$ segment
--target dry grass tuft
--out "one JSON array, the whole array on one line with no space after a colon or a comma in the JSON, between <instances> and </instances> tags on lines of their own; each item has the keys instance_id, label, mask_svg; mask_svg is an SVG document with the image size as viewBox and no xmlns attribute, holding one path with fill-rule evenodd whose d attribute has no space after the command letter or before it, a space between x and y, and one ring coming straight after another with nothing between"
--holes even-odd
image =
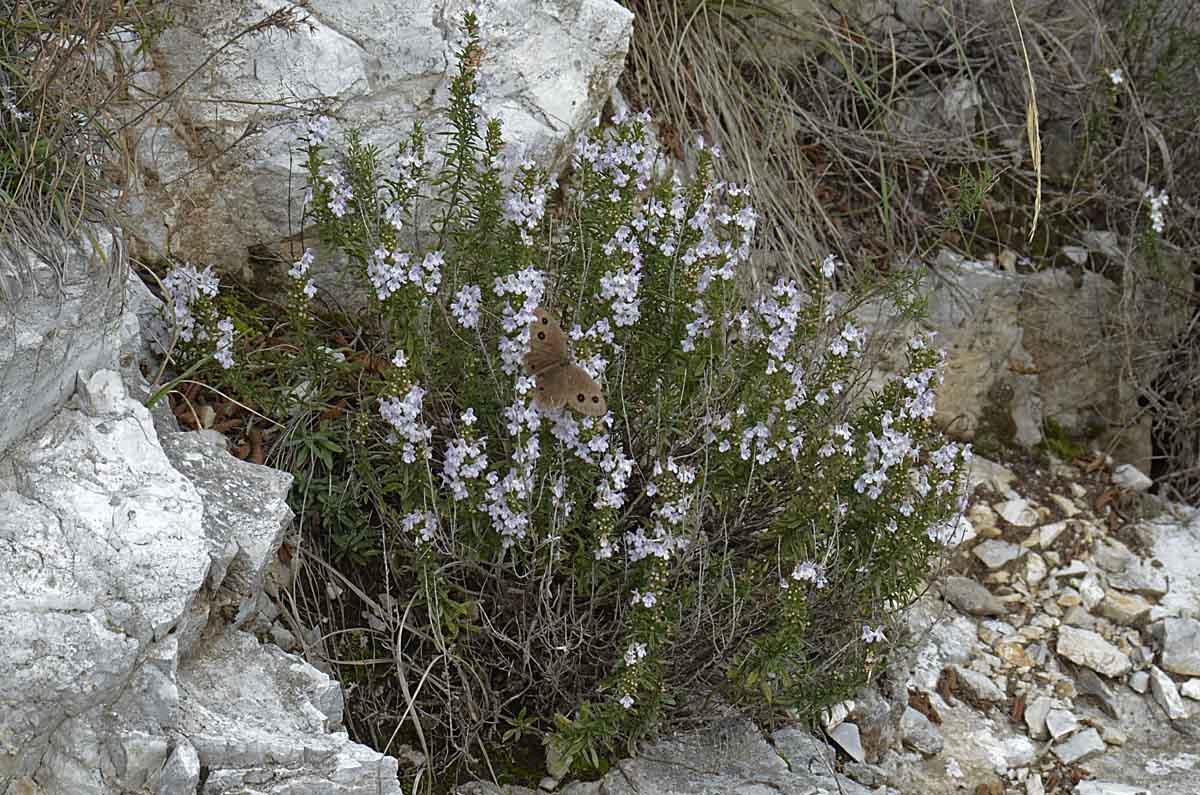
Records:
<instances>
[{"instance_id":1,"label":"dry grass tuft","mask_svg":"<svg viewBox=\"0 0 1200 795\"><path fill-rule=\"evenodd\" d=\"M1091 250L1086 266L1122 286L1121 315L1108 323L1109 356L1125 362L1124 388L1139 396L1144 415L1109 419L1127 424L1151 417L1156 429L1156 472L1191 483L1183 492L1200 501L1200 431L1195 418L1200 284L1193 284L1200 239L1200 94L1195 87L1195 64L1200 61L1200 5L1163 0L997 1L908 4L921 18L900 19L897 5L872 17L853 18L829 0L624 0L638 16L623 90L634 110L648 106L661 123L662 143L683 161L696 134L723 146L721 177L751 185L761 214L758 278L807 274L824 255L833 251L855 267L860 278L947 247L984 260L1010 249L1027 268L1063 267L1080 272L1063 252L1064 245ZM1148 236L1146 188L1166 189L1171 199L1166 233ZM1097 246L1095 232L1116 232L1117 246ZM1126 79L1115 85L1108 74L1118 67Z\"/></svg>"}]
</instances>

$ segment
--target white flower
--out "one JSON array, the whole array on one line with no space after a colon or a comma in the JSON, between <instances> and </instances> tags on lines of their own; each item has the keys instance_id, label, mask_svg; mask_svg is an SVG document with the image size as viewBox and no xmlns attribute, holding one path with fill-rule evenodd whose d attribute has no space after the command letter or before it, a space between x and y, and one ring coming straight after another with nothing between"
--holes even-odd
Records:
<instances>
[{"instance_id":1,"label":"white flower","mask_svg":"<svg viewBox=\"0 0 1200 795\"><path fill-rule=\"evenodd\" d=\"M232 352L233 337L235 328L231 318L227 317L218 322L217 327L221 334L217 341L213 356L221 365L225 369L230 369L234 363Z\"/></svg>"},{"instance_id":2,"label":"white flower","mask_svg":"<svg viewBox=\"0 0 1200 795\"><path fill-rule=\"evenodd\" d=\"M831 279L834 275L836 269L837 263L836 257L832 254L825 257L821 264L820 269L823 276L827 279Z\"/></svg>"},{"instance_id":3,"label":"white flower","mask_svg":"<svg viewBox=\"0 0 1200 795\"><path fill-rule=\"evenodd\" d=\"M1143 196L1150 201L1150 206L1149 211L1153 228L1156 233L1160 234L1164 231L1165 225L1163 210L1169 203L1169 197L1165 190L1157 193L1153 187L1148 187Z\"/></svg>"},{"instance_id":4,"label":"white flower","mask_svg":"<svg viewBox=\"0 0 1200 795\"><path fill-rule=\"evenodd\" d=\"M810 582L818 588L824 588L828 583L823 567L812 560L807 560L796 564L796 566L791 575L792 579L803 582L805 581Z\"/></svg>"},{"instance_id":5,"label":"white flower","mask_svg":"<svg viewBox=\"0 0 1200 795\"><path fill-rule=\"evenodd\" d=\"M305 276L308 272L315 258L315 254L312 248L306 248L301 258L295 262L288 272L289 276L294 279L299 279Z\"/></svg>"},{"instance_id":6,"label":"white flower","mask_svg":"<svg viewBox=\"0 0 1200 795\"><path fill-rule=\"evenodd\" d=\"M633 706L635 702L634 698L630 694L625 694L617 701L621 706L627 710Z\"/></svg>"},{"instance_id":7,"label":"white flower","mask_svg":"<svg viewBox=\"0 0 1200 795\"><path fill-rule=\"evenodd\" d=\"M645 592L641 592L635 588L630 604L636 605L640 603L647 608L651 608L657 603L657 597L655 593L651 591Z\"/></svg>"},{"instance_id":8,"label":"white flower","mask_svg":"<svg viewBox=\"0 0 1200 795\"><path fill-rule=\"evenodd\" d=\"M1109 79L1114 86L1120 86L1125 80L1122 69L1118 67L1110 71L1108 74Z\"/></svg>"},{"instance_id":9,"label":"white flower","mask_svg":"<svg viewBox=\"0 0 1200 795\"><path fill-rule=\"evenodd\" d=\"M428 543L433 539L437 529L437 518L432 512L424 511L413 511L401 518L401 526L406 533L417 529L421 542Z\"/></svg>"}]
</instances>

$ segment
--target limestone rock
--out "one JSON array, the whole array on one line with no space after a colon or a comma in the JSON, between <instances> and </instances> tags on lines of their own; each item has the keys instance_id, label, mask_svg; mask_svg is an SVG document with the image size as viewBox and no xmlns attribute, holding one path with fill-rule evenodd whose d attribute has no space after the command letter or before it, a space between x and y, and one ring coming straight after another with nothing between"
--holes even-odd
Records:
<instances>
[{"instance_id":1,"label":"limestone rock","mask_svg":"<svg viewBox=\"0 0 1200 795\"><path fill-rule=\"evenodd\" d=\"M1093 574L1089 574L1080 581L1078 587L1085 608L1090 611L1095 609L1103 600L1105 596L1105 592L1097 577Z\"/></svg>"},{"instance_id":2,"label":"limestone rock","mask_svg":"<svg viewBox=\"0 0 1200 795\"><path fill-rule=\"evenodd\" d=\"M1112 475L1112 482L1120 488L1135 492L1144 492L1153 486L1153 481L1136 467L1129 464L1121 464L1114 468Z\"/></svg>"},{"instance_id":3,"label":"limestone rock","mask_svg":"<svg viewBox=\"0 0 1200 795\"><path fill-rule=\"evenodd\" d=\"M319 791L400 793L395 760L349 741L341 726L341 688L310 666L223 623L224 613L251 609L283 528L291 521L286 502L290 476L236 460L211 436L162 431L142 403L128 394L117 372L103 370L77 376L78 394L50 422L12 447L8 468L0 471L0 595L1 669L14 673L0 680L0 769L33 782L41 791L102 795L119 792L195 793L204 768L206 792L222 793L253 784L258 792L280 794L302 784Z\"/></svg>"},{"instance_id":4,"label":"limestone rock","mask_svg":"<svg viewBox=\"0 0 1200 795\"><path fill-rule=\"evenodd\" d=\"M552 170L564 165L575 135L592 126L623 69L634 16L613 0L549 0L542 2L495 0L466 4L452 0L398 0L382 5L364 0L313 0L306 4L308 22L293 33L272 30L241 38L234 49L221 45L275 8L268 3L227 3L214 0L174 1L171 23L157 36L152 60L133 38L121 52L121 69L136 76L130 102L154 110L133 124L129 139L136 142L137 173L147 175L131 189L124 213L138 238L184 258L238 267L256 245L273 245L292 236L289 220L289 169L308 118L323 112L336 120L335 143L346 128L360 128L366 142L385 150L419 119L434 135L440 128L461 35L462 13L468 7L477 14L484 55L477 92L485 113L499 117L513 158L527 157ZM222 152L220 169L203 167L212 152ZM169 103L157 99L170 89Z\"/></svg>"},{"instance_id":5,"label":"limestone rock","mask_svg":"<svg viewBox=\"0 0 1200 795\"><path fill-rule=\"evenodd\" d=\"M1147 561L1137 560L1121 572L1112 574L1109 578L1109 583L1111 587L1121 591L1129 591L1152 597L1160 597L1166 594L1168 590L1168 585L1165 575Z\"/></svg>"},{"instance_id":6,"label":"limestone rock","mask_svg":"<svg viewBox=\"0 0 1200 795\"><path fill-rule=\"evenodd\" d=\"M1057 744L1051 749L1055 756L1064 764L1075 764L1102 753L1106 750L1106 746L1098 731L1094 728L1089 728L1083 731L1073 735L1064 742Z\"/></svg>"},{"instance_id":7,"label":"limestone rock","mask_svg":"<svg viewBox=\"0 0 1200 795\"><path fill-rule=\"evenodd\" d=\"M1045 580L1048 572L1048 568L1044 558L1039 554L1035 553L1031 553L1026 556L1024 577L1026 581L1030 586L1037 587Z\"/></svg>"},{"instance_id":8,"label":"limestone rock","mask_svg":"<svg viewBox=\"0 0 1200 795\"><path fill-rule=\"evenodd\" d=\"M834 728L830 733L830 737L855 761L861 763L865 760L865 751L862 745L859 728L852 722L843 722Z\"/></svg>"},{"instance_id":9,"label":"limestone rock","mask_svg":"<svg viewBox=\"0 0 1200 795\"><path fill-rule=\"evenodd\" d=\"M958 683L968 698L980 702L999 704L1004 703L1007 699L1006 693L987 676L981 673L956 664L953 668L957 677Z\"/></svg>"},{"instance_id":10,"label":"limestone rock","mask_svg":"<svg viewBox=\"0 0 1200 795\"><path fill-rule=\"evenodd\" d=\"M1024 498L1016 498L994 505L993 509L1009 524L1019 527L1033 527L1037 522L1039 517L1037 513Z\"/></svg>"},{"instance_id":11,"label":"limestone rock","mask_svg":"<svg viewBox=\"0 0 1200 795\"><path fill-rule=\"evenodd\" d=\"M1060 627L1056 650L1059 655L1111 678L1123 675L1129 672L1132 666L1128 656L1103 638L1096 632L1064 625Z\"/></svg>"},{"instance_id":12,"label":"limestone rock","mask_svg":"<svg viewBox=\"0 0 1200 795\"><path fill-rule=\"evenodd\" d=\"M1149 674L1145 671L1135 671L1130 675L1129 682L1129 687L1139 694L1145 694L1149 688Z\"/></svg>"},{"instance_id":13,"label":"limestone rock","mask_svg":"<svg viewBox=\"0 0 1200 795\"><path fill-rule=\"evenodd\" d=\"M195 747L202 763L209 771L207 785L219 793L257 785L275 769L305 770L312 787L324 786L327 791L366 792L380 781L387 791L400 795L396 760L349 741L342 727L342 697L337 683L274 646L263 645L247 634L230 629L179 668L180 714L179 730ZM267 792L288 792L285 781Z\"/></svg>"},{"instance_id":14,"label":"limestone rock","mask_svg":"<svg viewBox=\"0 0 1200 795\"><path fill-rule=\"evenodd\" d=\"M1058 741L1076 731L1079 727L1079 721L1073 713L1064 709L1051 709L1046 717L1046 727L1052 739Z\"/></svg>"},{"instance_id":15,"label":"limestone rock","mask_svg":"<svg viewBox=\"0 0 1200 795\"><path fill-rule=\"evenodd\" d=\"M1180 693L1185 697L1195 700L1200 700L1200 679L1189 679L1180 686Z\"/></svg>"},{"instance_id":16,"label":"limestone rock","mask_svg":"<svg viewBox=\"0 0 1200 795\"><path fill-rule=\"evenodd\" d=\"M1184 703L1174 682L1169 676L1156 666L1150 666L1149 673L1151 690L1156 701L1172 721L1184 720L1189 717L1189 711Z\"/></svg>"},{"instance_id":17,"label":"limestone rock","mask_svg":"<svg viewBox=\"0 0 1200 795\"><path fill-rule=\"evenodd\" d=\"M1153 631L1157 640L1162 644L1161 665L1164 670L1186 676L1200 676L1200 622L1194 619L1168 618L1154 625Z\"/></svg>"},{"instance_id":18,"label":"limestone rock","mask_svg":"<svg viewBox=\"0 0 1200 795\"><path fill-rule=\"evenodd\" d=\"M922 713L910 707L906 707L901 718L900 726L903 742L905 746L913 749L926 756L932 756L937 754L942 750L944 743L940 730Z\"/></svg>"},{"instance_id":19,"label":"limestone rock","mask_svg":"<svg viewBox=\"0 0 1200 795\"><path fill-rule=\"evenodd\" d=\"M43 253L37 254L7 246L0 249L0 417L0 453L51 418L75 390L76 372L115 367L120 344L128 262L119 255L121 242L111 229L84 225L76 238L52 238L37 242Z\"/></svg>"},{"instance_id":20,"label":"limestone rock","mask_svg":"<svg viewBox=\"0 0 1200 795\"><path fill-rule=\"evenodd\" d=\"M1138 594L1124 593L1110 589L1105 594L1101 606L1101 614L1116 624L1123 626L1140 626L1144 624L1150 612L1151 604Z\"/></svg>"},{"instance_id":21,"label":"limestone rock","mask_svg":"<svg viewBox=\"0 0 1200 795\"><path fill-rule=\"evenodd\" d=\"M1194 508L1184 514L1174 511L1166 512L1156 519L1143 524L1142 531L1151 540L1154 559L1162 563L1162 571L1169 578L1170 591L1160 599L1161 608L1176 614L1195 609L1200 603L1200 511Z\"/></svg>"},{"instance_id":22,"label":"limestone rock","mask_svg":"<svg viewBox=\"0 0 1200 795\"><path fill-rule=\"evenodd\" d=\"M996 539L988 539L977 544L973 550L973 554L991 570L998 569L1020 556L1022 552L1021 548L1014 544Z\"/></svg>"},{"instance_id":23,"label":"limestone rock","mask_svg":"<svg viewBox=\"0 0 1200 795\"><path fill-rule=\"evenodd\" d=\"M1072 795L1154 795L1151 789L1140 786L1092 780L1085 780L1076 785L1072 791Z\"/></svg>"},{"instance_id":24,"label":"limestone rock","mask_svg":"<svg viewBox=\"0 0 1200 795\"><path fill-rule=\"evenodd\" d=\"M1042 548L1048 548L1052 546L1058 538L1067 528L1067 522L1063 521L1058 521L1041 526L1038 531L1039 537L1039 543Z\"/></svg>"},{"instance_id":25,"label":"limestone rock","mask_svg":"<svg viewBox=\"0 0 1200 795\"><path fill-rule=\"evenodd\" d=\"M940 582L939 586L944 598L962 612L979 616L991 616L1002 615L1007 612L1005 605L984 586L972 579L958 576L949 576Z\"/></svg>"},{"instance_id":26,"label":"limestone rock","mask_svg":"<svg viewBox=\"0 0 1200 795\"><path fill-rule=\"evenodd\" d=\"M1035 739L1044 739L1048 738L1047 722L1048 716L1053 706L1052 699L1042 696L1027 704L1024 715L1024 719L1030 735Z\"/></svg>"}]
</instances>

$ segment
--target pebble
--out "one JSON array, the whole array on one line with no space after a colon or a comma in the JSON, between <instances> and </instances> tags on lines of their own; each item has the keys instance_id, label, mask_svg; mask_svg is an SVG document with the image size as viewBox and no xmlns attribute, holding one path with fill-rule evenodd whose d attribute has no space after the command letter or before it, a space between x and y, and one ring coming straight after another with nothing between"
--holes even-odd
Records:
<instances>
[{"instance_id":1,"label":"pebble","mask_svg":"<svg viewBox=\"0 0 1200 795\"><path fill-rule=\"evenodd\" d=\"M1119 487L1134 492L1144 492L1153 486L1153 480L1131 464L1121 464L1114 468L1112 475L1112 482Z\"/></svg>"},{"instance_id":2,"label":"pebble","mask_svg":"<svg viewBox=\"0 0 1200 795\"><path fill-rule=\"evenodd\" d=\"M1128 683L1131 689L1140 694L1146 693L1149 688L1149 674L1145 671L1135 671L1130 675Z\"/></svg>"},{"instance_id":3,"label":"pebble","mask_svg":"<svg viewBox=\"0 0 1200 795\"><path fill-rule=\"evenodd\" d=\"M1057 741L1075 732L1079 727L1079 722L1075 715L1066 709L1051 709L1046 716L1046 728L1052 738Z\"/></svg>"},{"instance_id":4,"label":"pebble","mask_svg":"<svg viewBox=\"0 0 1200 795\"><path fill-rule=\"evenodd\" d=\"M984 586L972 579L958 576L951 576L945 578L939 585L943 597L958 610L971 615L982 616L991 616L1002 615L1007 612L1005 605Z\"/></svg>"},{"instance_id":5,"label":"pebble","mask_svg":"<svg viewBox=\"0 0 1200 795\"><path fill-rule=\"evenodd\" d=\"M1188 679L1180 688L1180 693L1186 697L1195 700L1200 700L1200 679Z\"/></svg>"},{"instance_id":6,"label":"pebble","mask_svg":"<svg viewBox=\"0 0 1200 795\"><path fill-rule=\"evenodd\" d=\"M989 568L993 570L998 569L1020 556L1022 550L1018 545L995 539L988 539L976 545L973 550L973 554Z\"/></svg>"},{"instance_id":7,"label":"pebble","mask_svg":"<svg viewBox=\"0 0 1200 795\"><path fill-rule=\"evenodd\" d=\"M1031 527L1038 523L1039 517L1037 511L1032 508L1026 499L1018 497L992 506L995 511L1009 524L1020 527Z\"/></svg>"}]
</instances>

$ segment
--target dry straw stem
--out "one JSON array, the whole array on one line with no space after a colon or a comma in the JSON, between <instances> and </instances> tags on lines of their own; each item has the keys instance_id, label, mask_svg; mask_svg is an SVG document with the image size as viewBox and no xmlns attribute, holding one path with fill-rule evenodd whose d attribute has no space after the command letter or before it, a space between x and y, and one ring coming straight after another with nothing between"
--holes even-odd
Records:
<instances>
[{"instance_id":1,"label":"dry straw stem","mask_svg":"<svg viewBox=\"0 0 1200 795\"><path fill-rule=\"evenodd\" d=\"M1029 241L1033 242L1041 209L1042 195L1042 160L1041 141L1036 92L1036 86L1025 41L1024 33L1021 28L1020 15L1017 10L1014 0L1010 0L1010 5L1016 25L1028 82L1028 103L1026 115L1026 132L1031 154L1032 163L1036 178L1036 185L1033 218L1030 224Z\"/></svg>"}]
</instances>

